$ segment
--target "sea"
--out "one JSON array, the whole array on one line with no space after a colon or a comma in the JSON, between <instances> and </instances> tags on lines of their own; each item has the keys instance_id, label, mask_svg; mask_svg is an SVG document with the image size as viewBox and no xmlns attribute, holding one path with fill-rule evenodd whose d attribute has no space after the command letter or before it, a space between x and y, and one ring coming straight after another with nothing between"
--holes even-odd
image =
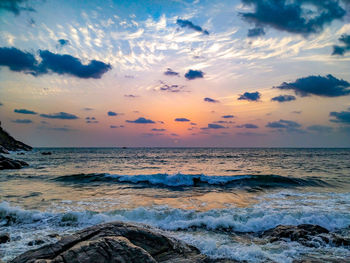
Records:
<instances>
[{"instance_id":1,"label":"sea","mask_svg":"<svg viewBox=\"0 0 350 263\"><path fill-rule=\"evenodd\" d=\"M149 225L169 236L179 239L196 247L203 253L213 258L226 258L246 262L288 262L313 257L325 262L339 259L350 260L349 247L318 243L311 247L287 240L270 243L267 239L259 238L258 233L282 225L317 224L333 232L349 237L350 231L350 149L234 148L36 148L32 151L19 154L14 152L8 157L26 161L30 166L23 169L0 171L0 233L10 233L11 242L0 245L0 260L6 262L24 252L58 240L59 236L73 233L80 229L105 222L122 221ZM49 151L52 155L42 155Z\"/></svg>"}]
</instances>

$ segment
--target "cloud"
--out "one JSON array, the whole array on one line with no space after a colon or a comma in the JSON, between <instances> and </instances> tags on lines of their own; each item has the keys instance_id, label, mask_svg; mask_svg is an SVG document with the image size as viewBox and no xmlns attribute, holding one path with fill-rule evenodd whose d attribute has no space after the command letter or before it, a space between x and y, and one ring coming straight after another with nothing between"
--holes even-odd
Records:
<instances>
[{"instance_id":1,"label":"cloud","mask_svg":"<svg viewBox=\"0 0 350 263\"><path fill-rule=\"evenodd\" d=\"M0 106L3 106L3 103L0 102Z\"/></svg>"},{"instance_id":2,"label":"cloud","mask_svg":"<svg viewBox=\"0 0 350 263\"><path fill-rule=\"evenodd\" d=\"M301 114L303 112L301 111L293 111L290 113L297 114Z\"/></svg>"},{"instance_id":3,"label":"cloud","mask_svg":"<svg viewBox=\"0 0 350 263\"><path fill-rule=\"evenodd\" d=\"M303 133L305 132L299 129L302 126L298 123L293 121L287 120L285 120L281 119L281 120L273 122L269 122L266 126L268 128L278 129L281 130L285 130L289 132L299 132Z\"/></svg>"},{"instance_id":4,"label":"cloud","mask_svg":"<svg viewBox=\"0 0 350 263\"><path fill-rule=\"evenodd\" d=\"M198 124L191 122L190 125L195 126Z\"/></svg>"},{"instance_id":5,"label":"cloud","mask_svg":"<svg viewBox=\"0 0 350 263\"><path fill-rule=\"evenodd\" d=\"M256 27L256 28L249 29L248 32L247 36L251 38L265 35L265 33L264 29L260 27Z\"/></svg>"},{"instance_id":6,"label":"cloud","mask_svg":"<svg viewBox=\"0 0 350 263\"><path fill-rule=\"evenodd\" d=\"M151 124L156 123L153 120L147 119L143 117L141 117L133 121L131 120L127 120L125 121L129 123L144 124Z\"/></svg>"},{"instance_id":7,"label":"cloud","mask_svg":"<svg viewBox=\"0 0 350 263\"><path fill-rule=\"evenodd\" d=\"M349 124L350 124L350 110L348 111L334 112L330 112L330 116L335 118L336 119L331 119L330 121L338 123Z\"/></svg>"},{"instance_id":8,"label":"cloud","mask_svg":"<svg viewBox=\"0 0 350 263\"><path fill-rule=\"evenodd\" d=\"M36 11L26 3L28 1L26 0L1 0L0 3L0 10L5 10L11 12L16 15L19 15L21 11Z\"/></svg>"},{"instance_id":9,"label":"cloud","mask_svg":"<svg viewBox=\"0 0 350 263\"><path fill-rule=\"evenodd\" d=\"M114 129L117 128L124 128L124 125L116 126L118 125L110 125L110 128Z\"/></svg>"},{"instance_id":10,"label":"cloud","mask_svg":"<svg viewBox=\"0 0 350 263\"><path fill-rule=\"evenodd\" d=\"M234 118L234 115L223 115L222 118L228 119L229 118Z\"/></svg>"},{"instance_id":11,"label":"cloud","mask_svg":"<svg viewBox=\"0 0 350 263\"><path fill-rule=\"evenodd\" d=\"M197 78L202 78L204 77L204 73L202 71L198 70L193 70L191 69L184 75L186 79L191 80L193 80Z\"/></svg>"},{"instance_id":12,"label":"cloud","mask_svg":"<svg viewBox=\"0 0 350 263\"><path fill-rule=\"evenodd\" d=\"M41 50L39 51L42 61L39 67L41 73L47 73L51 71L60 75L66 74L81 78L92 78L97 79L101 78L103 74L104 74L112 68L110 64L106 64L103 62L95 60L91 60L88 65L83 65L80 60L74 57L69 55L65 55L55 54L47 50Z\"/></svg>"},{"instance_id":13,"label":"cloud","mask_svg":"<svg viewBox=\"0 0 350 263\"><path fill-rule=\"evenodd\" d=\"M108 111L107 114L109 116L116 116L119 114L117 113L112 111Z\"/></svg>"},{"instance_id":14,"label":"cloud","mask_svg":"<svg viewBox=\"0 0 350 263\"><path fill-rule=\"evenodd\" d=\"M76 116L76 115L68 113L62 112L58 112L60 113L46 114L40 114L41 117L52 119L59 119L70 120L76 119L80 118Z\"/></svg>"},{"instance_id":15,"label":"cloud","mask_svg":"<svg viewBox=\"0 0 350 263\"><path fill-rule=\"evenodd\" d=\"M164 75L171 76L179 76L179 73L172 70L173 69L167 68L167 71L164 72Z\"/></svg>"},{"instance_id":16,"label":"cloud","mask_svg":"<svg viewBox=\"0 0 350 263\"><path fill-rule=\"evenodd\" d=\"M251 92L246 92L242 95L239 95L241 96L237 99L240 100L257 101L261 98L261 94L259 92L255 92L249 93Z\"/></svg>"},{"instance_id":17,"label":"cloud","mask_svg":"<svg viewBox=\"0 0 350 263\"><path fill-rule=\"evenodd\" d=\"M85 111L91 111L95 109L92 108L86 107L82 109Z\"/></svg>"},{"instance_id":18,"label":"cloud","mask_svg":"<svg viewBox=\"0 0 350 263\"><path fill-rule=\"evenodd\" d=\"M102 77L102 75L111 69L111 65L95 60L91 60L88 65L83 65L79 59L69 55L65 55L55 54L47 50L40 50L39 54L41 58L41 63L39 63L32 54L14 48L0 47L0 66L7 66L11 70L17 72L22 72L36 76L51 73L56 73L60 75L66 74L81 78L93 78L98 79Z\"/></svg>"},{"instance_id":19,"label":"cloud","mask_svg":"<svg viewBox=\"0 0 350 263\"><path fill-rule=\"evenodd\" d=\"M344 34L339 38L340 43L341 41L343 45L342 46L336 45L333 46L333 51L332 55L338 55L343 56L346 52L350 51L350 35Z\"/></svg>"},{"instance_id":20,"label":"cloud","mask_svg":"<svg viewBox=\"0 0 350 263\"><path fill-rule=\"evenodd\" d=\"M29 119L15 119L17 120L12 120L13 123L24 124L29 124L33 123L33 121Z\"/></svg>"},{"instance_id":21,"label":"cloud","mask_svg":"<svg viewBox=\"0 0 350 263\"><path fill-rule=\"evenodd\" d=\"M307 127L307 131L308 130L320 133L329 133L333 131L333 127L329 126L321 125L314 125Z\"/></svg>"},{"instance_id":22,"label":"cloud","mask_svg":"<svg viewBox=\"0 0 350 263\"><path fill-rule=\"evenodd\" d=\"M16 113L23 114L27 114L36 115L37 113L33 111L24 109L15 109L14 112Z\"/></svg>"},{"instance_id":23,"label":"cloud","mask_svg":"<svg viewBox=\"0 0 350 263\"><path fill-rule=\"evenodd\" d=\"M85 119L87 124L92 124L99 123L99 121L97 121L95 117L86 117Z\"/></svg>"},{"instance_id":24,"label":"cloud","mask_svg":"<svg viewBox=\"0 0 350 263\"><path fill-rule=\"evenodd\" d=\"M210 129L223 129L227 128L223 126L218 124L213 123L209 123L211 124L208 124L208 126L204 128L200 128L203 130Z\"/></svg>"},{"instance_id":25,"label":"cloud","mask_svg":"<svg viewBox=\"0 0 350 263\"><path fill-rule=\"evenodd\" d=\"M322 31L326 25L337 19L341 19L347 13L339 4L339 0L328 0L324 1L316 0L242 0L243 4L253 7L254 10L250 12L241 13L242 18L248 22L252 23L259 27L269 26L278 30L285 31L292 33L301 34L306 36L313 33L318 33Z\"/></svg>"},{"instance_id":26,"label":"cloud","mask_svg":"<svg viewBox=\"0 0 350 263\"><path fill-rule=\"evenodd\" d=\"M297 99L295 98L297 97L290 95L281 95L274 97L270 100L272 101L276 101L281 103L286 102L292 101Z\"/></svg>"},{"instance_id":27,"label":"cloud","mask_svg":"<svg viewBox=\"0 0 350 263\"><path fill-rule=\"evenodd\" d=\"M232 124L235 122L231 121L219 120L220 121L215 121L215 123L224 124Z\"/></svg>"},{"instance_id":28,"label":"cloud","mask_svg":"<svg viewBox=\"0 0 350 263\"><path fill-rule=\"evenodd\" d=\"M184 28L186 27L190 29L194 30L198 32L200 32L206 35L209 35L209 32L206 30L205 30L201 27L192 23L191 21L187 20L177 19L176 23L181 27Z\"/></svg>"},{"instance_id":29,"label":"cloud","mask_svg":"<svg viewBox=\"0 0 350 263\"><path fill-rule=\"evenodd\" d=\"M259 128L257 125L249 123L245 124L236 126L238 128L244 128L251 129L255 129Z\"/></svg>"},{"instance_id":30,"label":"cloud","mask_svg":"<svg viewBox=\"0 0 350 263\"><path fill-rule=\"evenodd\" d=\"M139 97L139 96L131 94L128 94L124 95L124 97L129 98L135 98Z\"/></svg>"},{"instance_id":31,"label":"cloud","mask_svg":"<svg viewBox=\"0 0 350 263\"><path fill-rule=\"evenodd\" d=\"M182 85L182 86L175 84L170 85L165 83L162 81L160 81L161 85L161 86L155 88L155 90L160 91L165 91L175 93L182 92L186 92L183 90L185 86Z\"/></svg>"},{"instance_id":32,"label":"cloud","mask_svg":"<svg viewBox=\"0 0 350 263\"><path fill-rule=\"evenodd\" d=\"M186 118L177 118L175 119L174 120L174 121L179 122L190 122L190 120Z\"/></svg>"},{"instance_id":33,"label":"cloud","mask_svg":"<svg viewBox=\"0 0 350 263\"><path fill-rule=\"evenodd\" d=\"M11 70L17 72L22 72L35 75L37 70L37 62L35 58L32 54L25 52L22 51L13 47L11 48L4 47L0 47L0 66L6 66Z\"/></svg>"},{"instance_id":34,"label":"cloud","mask_svg":"<svg viewBox=\"0 0 350 263\"><path fill-rule=\"evenodd\" d=\"M215 103L219 103L219 101L208 97L204 98L205 103L206 102Z\"/></svg>"},{"instance_id":35,"label":"cloud","mask_svg":"<svg viewBox=\"0 0 350 263\"><path fill-rule=\"evenodd\" d=\"M294 82L286 83L288 82L283 82L280 86L274 87L283 90L294 90L295 94L302 96L302 97L307 96L314 95L326 97L336 97L340 96L349 95L350 93L349 86L350 88L350 83L344 80L336 78L330 74L325 77L321 76L310 76L298 79Z\"/></svg>"},{"instance_id":36,"label":"cloud","mask_svg":"<svg viewBox=\"0 0 350 263\"><path fill-rule=\"evenodd\" d=\"M155 128L153 129L152 130L152 131L161 132L167 131L165 130L167 129L163 129L159 128L161 129Z\"/></svg>"},{"instance_id":37,"label":"cloud","mask_svg":"<svg viewBox=\"0 0 350 263\"><path fill-rule=\"evenodd\" d=\"M58 42L59 46L62 47L70 44L70 41L65 39L59 39Z\"/></svg>"}]
</instances>

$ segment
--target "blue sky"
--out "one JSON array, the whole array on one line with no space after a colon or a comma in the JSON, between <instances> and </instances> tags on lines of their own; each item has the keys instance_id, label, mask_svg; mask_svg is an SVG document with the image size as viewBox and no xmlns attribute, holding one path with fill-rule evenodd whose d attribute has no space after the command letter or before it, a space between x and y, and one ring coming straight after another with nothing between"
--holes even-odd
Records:
<instances>
[{"instance_id":1,"label":"blue sky","mask_svg":"<svg viewBox=\"0 0 350 263\"><path fill-rule=\"evenodd\" d=\"M350 147L350 55L350 3L346 0L287 0L175 1L29 1L2 1L0 6L0 118L4 127L17 137L34 146L229 146Z\"/></svg>"}]
</instances>

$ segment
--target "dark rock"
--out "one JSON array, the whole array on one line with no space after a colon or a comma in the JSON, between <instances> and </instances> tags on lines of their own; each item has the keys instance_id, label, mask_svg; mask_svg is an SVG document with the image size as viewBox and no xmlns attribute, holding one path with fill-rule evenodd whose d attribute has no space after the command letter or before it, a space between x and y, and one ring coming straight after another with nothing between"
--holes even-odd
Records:
<instances>
[{"instance_id":1,"label":"dark rock","mask_svg":"<svg viewBox=\"0 0 350 263\"><path fill-rule=\"evenodd\" d=\"M45 243L46 242L40 239L38 239L28 242L29 243L26 245L31 246L41 245Z\"/></svg>"},{"instance_id":2,"label":"dark rock","mask_svg":"<svg viewBox=\"0 0 350 263\"><path fill-rule=\"evenodd\" d=\"M10 242L11 238L10 240L10 235L7 233L0 233L0 244L1 244L5 243Z\"/></svg>"},{"instance_id":3,"label":"dark rock","mask_svg":"<svg viewBox=\"0 0 350 263\"><path fill-rule=\"evenodd\" d=\"M24 166L28 166L28 164L26 162L18 160L16 160L4 157L5 156L0 155L0 170L9 169L20 169L24 167Z\"/></svg>"},{"instance_id":4,"label":"dark rock","mask_svg":"<svg viewBox=\"0 0 350 263\"><path fill-rule=\"evenodd\" d=\"M32 147L21 142L15 139L7 132L1 127L1 122L0 125L0 146L9 151L17 151L21 150L28 151L32 150Z\"/></svg>"},{"instance_id":5,"label":"dark rock","mask_svg":"<svg viewBox=\"0 0 350 263\"><path fill-rule=\"evenodd\" d=\"M72 235L63 237L57 243L46 245L38 249L29 251L17 257L9 262L16 263L79 263L83 262L96 263L131 262L136 263L159 262L174 263L217 262L201 254L196 248L174 239L165 236L143 225L136 225L120 222L114 222L95 226L82 230ZM230 262L236 262L231 260Z\"/></svg>"},{"instance_id":6,"label":"dark rock","mask_svg":"<svg viewBox=\"0 0 350 263\"><path fill-rule=\"evenodd\" d=\"M47 237L52 238L58 238L59 236L59 234L55 233L50 233L52 234L48 234Z\"/></svg>"},{"instance_id":7,"label":"dark rock","mask_svg":"<svg viewBox=\"0 0 350 263\"><path fill-rule=\"evenodd\" d=\"M0 145L0 153L5 154L9 154L8 150L7 149Z\"/></svg>"},{"instance_id":8,"label":"dark rock","mask_svg":"<svg viewBox=\"0 0 350 263\"><path fill-rule=\"evenodd\" d=\"M305 246L312 247L318 247L326 244L336 246L350 246L350 239L341 236L334 233L331 233L326 229L318 225L306 224L302 224L297 226L285 225L280 225L276 227L263 232L259 235L261 239L262 238L267 238L270 242L274 242L284 240L288 240L298 242Z\"/></svg>"},{"instance_id":9,"label":"dark rock","mask_svg":"<svg viewBox=\"0 0 350 263\"><path fill-rule=\"evenodd\" d=\"M52 155L52 152L43 152L40 154L45 155Z\"/></svg>"}]
</instances>

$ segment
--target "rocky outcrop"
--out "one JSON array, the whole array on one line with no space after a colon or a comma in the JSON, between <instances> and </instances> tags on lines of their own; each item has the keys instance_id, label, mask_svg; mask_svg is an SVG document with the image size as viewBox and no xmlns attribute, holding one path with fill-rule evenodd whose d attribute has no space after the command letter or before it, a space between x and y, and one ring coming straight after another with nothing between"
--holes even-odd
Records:
<instances>
[{"instance_id":1,"label":"rocky outcrop","mask_svg":"<svg viewBox=\"0 0 350 263\"><path fill-rule=\"evenodd\" d=\"M270 243L283 240L293 241L298 242L305 246L312 247L318 247L323 245L344 246L350 246L350 239L330 232L326 229L318 225L306 224L302 224L297 226L287 225L280 225L276 227L263 232L260 234L260 238L266 238Z\"/></svg>"},{"instance_id":2,"label":"rocky outcrop","mask_svg":"<svg viewBox=\"0 0 350 263\"><path fill-rule=\"evenodd\" d=\"M0 126L0 149L1 153L7 153L7 151L19 151L21 150L28 151L32 150L32 147L21 142L15 139L7 132ZM1 126L1 122L0 124Z\"/></svg>"},{"instance_id":3,"label":"rocky outcrop","mask_svg":"<svg viewBox=\"0 0 350 263\"><path fill-rule=\"evenodd\" d=\"M24 167L24 166L28 166L28 164L26 162L18 160L11 159L0 155L0 170L9 169L20 169Z\"/></svg>"},{"instance_id":4,"label":"rocky outcrop","mask_svg":"<svg viewBox=\"0 0 350 263\"><path fill-rule=\"evenodd\" d=\"M10 242L10 235L7 233L0 233L0 244L1 244L5 243Z\"/></svg>"},{"instance_id":5,"label":"rocky outcrop","mask_svg":"<svg viewBox=\"0 0 350 263\"><path fill-rule=\"evenodd\" d=\"M63 237L56 243L47 245L35 250L29 251L17 257L10 262L15 263L80 263L84 262L95 263L112 263L117 262L152 263L156 262L175 263L216 262L201 254L196 248L152 230L146 226L136 225L120 222L115 222L95 226L82 230L72 235Z\"/></svg>"}]
</instances>

